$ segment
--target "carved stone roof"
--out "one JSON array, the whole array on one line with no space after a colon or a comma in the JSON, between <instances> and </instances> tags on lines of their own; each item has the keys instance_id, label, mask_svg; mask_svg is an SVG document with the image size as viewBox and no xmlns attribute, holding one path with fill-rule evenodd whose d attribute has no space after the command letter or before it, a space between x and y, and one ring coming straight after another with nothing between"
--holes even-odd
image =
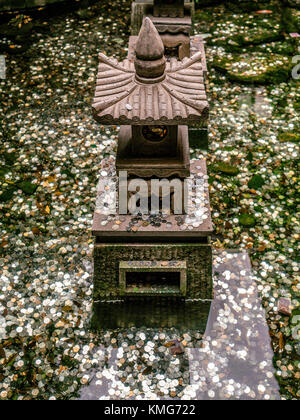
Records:
<instances>
[{"instance_id":1,"label":"carved stone roof","mask_svg":"<svg viewBox=\"0 0 300 420\"><path fill-rule=\"evenodd\" d=\"M98 56L100 62L93 108L95 118L102 124L115 125L145 125L150 124L187 125L208 119L209 107L205 90L202 63L202 55L200 51L191 58L186 58L181 62L174 58L166 65L165 78L157 83L142 83L137 81L134 63L128 60L119 63L116 59L108 59L103 53Z\"/></svg>"}]
</instances>

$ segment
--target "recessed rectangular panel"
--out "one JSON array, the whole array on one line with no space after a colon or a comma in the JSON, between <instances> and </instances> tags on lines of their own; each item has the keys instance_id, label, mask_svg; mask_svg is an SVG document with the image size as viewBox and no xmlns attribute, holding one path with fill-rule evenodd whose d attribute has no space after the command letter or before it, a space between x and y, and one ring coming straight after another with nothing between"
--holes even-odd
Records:
<instances>
[{"instance_id":1,"label":"recessed rectangular panel","mask_svg":"<svg viewBox=\"0 0 300 420\"><path fill-rule=\"evenodd\" d=\"M120 262L119 275L120 288L123 295L132 296L186 296L187 269L187 265L185 261L129 261L127 262Z\"/></svg>"}]
</instances>

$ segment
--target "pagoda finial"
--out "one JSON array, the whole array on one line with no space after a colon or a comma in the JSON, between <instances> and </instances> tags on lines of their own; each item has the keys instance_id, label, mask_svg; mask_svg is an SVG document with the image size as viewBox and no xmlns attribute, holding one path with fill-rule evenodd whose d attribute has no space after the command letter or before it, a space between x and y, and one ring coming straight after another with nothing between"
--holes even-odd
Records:
<instances>
[{"instance_id":1,"label":"pagoda finial","mask_svg":"<svg viewBox=\"0 0 300 420\"><path fill-rule=\"evenodd\" d=\"M135 61L136 77L138 81L145 83L156 83L162 80L165 76L166 60L164 56L164 45L158 32L151 20L147 16L143 22L138 38L136 46L136 56Z\"/></svg>"}]
</instances>

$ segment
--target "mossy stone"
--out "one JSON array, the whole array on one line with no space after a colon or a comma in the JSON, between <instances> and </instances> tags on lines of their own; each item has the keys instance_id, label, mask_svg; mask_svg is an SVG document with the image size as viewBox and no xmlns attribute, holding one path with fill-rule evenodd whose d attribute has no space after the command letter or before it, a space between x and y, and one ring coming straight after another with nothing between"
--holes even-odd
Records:
<instances>
[{"instance_id":1,"label":"mossy stone","mask_svg":"<svg viewBox=\"0 0 300 420\"><path fill-rule=\"evenodd\" d=\"M247 52L258 52L262 53L267 54L271 53L279 55L285 55L294 56L297 51L297 47L292 39L287 37L287 38L278 42L272 42L267 44L264 44L250 48Z\"/></svg>"},{"instance_id":2,"label":"mossy stone","mask_svg":"<svg viewBox=\"0 0 300 420\"><path fill-rule=\"evenodd\" d=\"M246 84L255 84L259 85L264 84L276 84L285 82L291 78L291 76L293 65L291 58L275 54L270 54L266 56L262 54L246 54L242 55L233 55L223 58L216 57L213 62L214 68L221 72L226 74L227 78L231 81Z\"/></svg>"},{"instance_id":3,"label":"mossy stone","mask_svg":"<svg viewBox=\"0 0 300 420\"><path fill-rule=\"evenodd\" d=\"M229 9L234 11L237 12L248 12L260 10L272 7L276 7L277 2L268 0L263 0L259 1L255 0L226 0L226 4Z\"/></svg>"},{"instance_id":4,"label":"mossy stone","mask_svg":"<svg viewBox=\"0 0 300 420\"><path fill-rule=\"evenodd\" d=\"M0 169L0 177L4 178L6 174L10 171L9 167L5 166L1 166Z\"/></svg>"},{"instance_id":5,"label":"mossy stone","mask_svg":"<svg viewBox=\"0 0 300 420\"><path fill-rule=\"evenodd\" d=\"M29 181L23 181L17 184L18 186L25 194L30 195L34 194L37 188L37 185L33 184Z\"/></svg>"},{"instance_id":6,"label":"mossy stone","mask_svg":"<svg viewBox=\"0 0 300 420\"><path fill-rule=\"evenodd\" d=\"M263 178L261 175L254 175L248 183L248 187L252 189L256 190L262 187L265 183L264 179Z\"/></svg>"},{"instance_id":7,"label":"mossy stone","mask_svg":"<svg viewBox=\"0 0 300 420\"><path fill-rule=\"evenodd\" d=\"M280 133L278 137L280 142L284 143L287 142L299 143L300 139L300 135L299 133L291 132L286 132L284 133Z\"/></svg>"},{"instance_id":8,"label":"mossy stone","mask_svg":"<svg viewBox=\"0 0 300 420\"><path fill-rule=\"evenodd\" d=\"M254 216L250 214L241 214L239 218L239 222L241 226L246 227L248 228L253 227L256 225L256 220Z\"/></svg>"},{"instance_id":9,"label":"mossy stone","mask_svg":"<svg viewBox=\"0 0 300 420\"><path fill-rule=\"evenodd\" d=\"M2 202L2 203L10 201L13 197L13 195L15 190L14 188L10 188L6 190L0 195L0 202Z\"/></svg>"},{"instance_id":10,"label":"mossy stone","mask_svg":"<svg viewBox=\"0 0 300 420\"><path fill-rule=\"evenodd\" d=\"M220 173L231 176L235 176L239 173L239 169L236 167L224 162L219 162L211 167L214 172Z\"/></svg>"}]
</instances>

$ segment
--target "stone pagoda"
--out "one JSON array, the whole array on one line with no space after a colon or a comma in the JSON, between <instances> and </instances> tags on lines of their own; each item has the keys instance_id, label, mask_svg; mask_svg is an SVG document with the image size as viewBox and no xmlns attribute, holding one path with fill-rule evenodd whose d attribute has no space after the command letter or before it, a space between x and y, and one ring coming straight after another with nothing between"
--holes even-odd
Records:
<instances>
[{"instance_id":1,"label":"stone pagoda","mask_svg":"<svg viewBox=\"0 0 300 420\"><path fill-rule=\"evenodd\" d=\"M94 259L95 265L94 286L94 299L104 301L126 297L153 296L165 296L208 299L212 299L212 255L210 243L210 236L213 230L211 219L206 168L205 161L190 161L188 133L188 125L208 119L209 107L205 91L201 52L180 61L174 57L168 62L164 55L164 45L155 26L149 18L145 18L136 43L134 60L127 59L122 62L99 55L100 62L93 108L95 119L101 124L121 126L116 161L106 160L102 162L101 174L116 178L118 185L116 213L105 215L97 205L94 218L93 233L96 238ZM180 214L177 207L170 208L170 212L137 212L131 215L127 211L127 203L130 199L128 184L140 185L141 177L146 187L147 202L153 202L152 181L167 181L174 186L179 183L182 187L182 193L188 193ZM97 203L102 203L110 189L100 182ZM161 201L164 193L158 191L157 202ZM121 204L121 196L126 199L126 205ZM107 200L111 202L110 194Z\"/></svg>"}]
</instances>

